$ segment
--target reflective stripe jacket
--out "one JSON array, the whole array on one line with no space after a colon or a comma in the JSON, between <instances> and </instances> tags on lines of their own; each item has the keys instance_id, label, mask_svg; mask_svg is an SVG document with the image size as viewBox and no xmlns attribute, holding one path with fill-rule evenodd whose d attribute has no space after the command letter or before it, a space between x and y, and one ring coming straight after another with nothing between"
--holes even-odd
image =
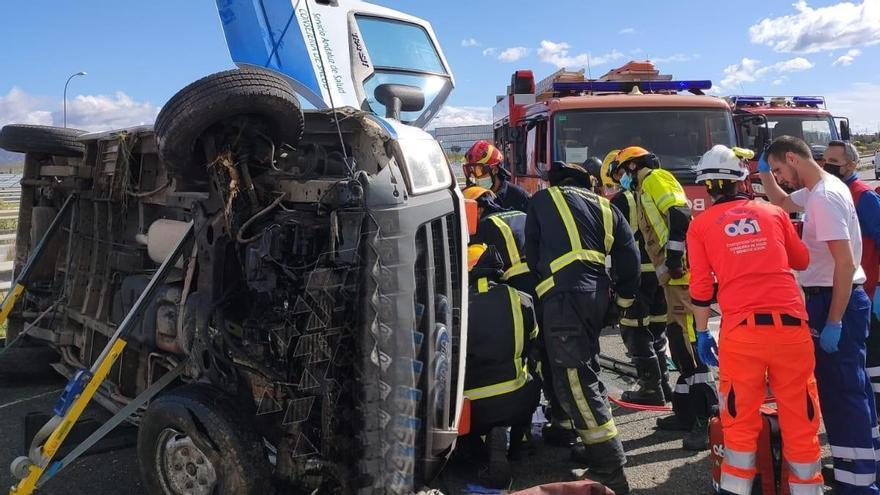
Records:
<instances>
[{"instance_id":1,"label":"reflective stripe jacket","mask_svg":"<svg viewBox=\"0 0 880 495\"><path fill-rule=\"evenodd\" d=\"M621 190L611 198L611 203L618 208L628 223L633 233L635 239L639 247L641 261L641 272L651 272L655 271L653 266L650 262L650 259L645 249L644 237L639 229L638 218L638 210L635 195L632 191Z\"/></svg>"},{"instance_id":2,"label":"reflective stripe jacket","mask_svg":"<svg viewBox=\"0 0 880 495\"><path fill-rule=\"evenodd\" d=\"M689 213L683 215L688 219L676 223L672 222L673 209L687 209L687 198L682 186L668 170L644 168L638 172L637 199L640 230L644 237L646 251L657 272L657 276L661 284L680 285L688 285L689 273L680 279L670 280L666 266L667 250L673 250L684 254L686 250L685 242ZM687 268L686 259L682 255L682 265Z\"/></svg>"},{"instance_id":3,"label":"reflective stripe jacket","mask_svg":"<svg viewBox=\"0 0 880 495\"><path fill-rule=\"evenodd\" d=\"M713 296L716 278L718 283L717 299L722 311L722 330L738 325L751 314L778 312L807 320L803 298L793 271L806 268L809 261L808 251L798 236L787 214L780 208L759 200L737 198L717 202L692 222L687 237L691 274L689 291L695 305L708 307Z\"/></svg>"},{"instance_id":4,"label":"reflective stripe jacket","mask_svg":"<svg viewBox=\"0 0 880 495\"><path fill-rule=\"evenodd\" d=\"M495 193L496 197L496 203L503 208L509 210L514 210L523 212L527 212L529 197L528 193L521 187L506 180L504 180L499 188Z\"/></svg>"},{"instance_id":5,"label":"reflective stripe jacket","mask_svg":"<svg viewBox=\"0 0 880 495\"><path fill-rule=\"evenodd\" d=\"M526 258L530 268L541 280L537 292L541 298L554 291L581 291L585 292L608 289L610 282L605 266L605 255L610 255L618 278L617 292L622 298L633 299L640 284L640 260L636 243L626 220L617 208L606 199L583 188L563 186L549 188L535 193L530 202L526 226Z\"/></svg>"},{"instance_id":6,"label":"reflective stripe jacket","mask_svg":"<svg viewBox=\"0 0 880 495\"><path fill-rule=\"evenodd\" d=\"M476 234L471 237L471 243L483 243L494 246L502 256L504 275L501 280L506 280L529 271L528 266L525 262L525 256L524 247L525 239L526 213L518 211L508 211L485 216L479 221Z\"/></svg>"},{"instance_id":7,"label":"reflective stripe jacket","mask_svg":"<svg viewBox=\"0 0 880 495\"><path fill-rule=\"evenodd\" d=\"M468 341L465 380L465 395L472 400L477 400L501 395L518 390L529 380L526 358L529 354L532 341L539 335L531 297L505 284L496 284L485 278L479 278L469 292Z\"/></svg>"}]
</instances>

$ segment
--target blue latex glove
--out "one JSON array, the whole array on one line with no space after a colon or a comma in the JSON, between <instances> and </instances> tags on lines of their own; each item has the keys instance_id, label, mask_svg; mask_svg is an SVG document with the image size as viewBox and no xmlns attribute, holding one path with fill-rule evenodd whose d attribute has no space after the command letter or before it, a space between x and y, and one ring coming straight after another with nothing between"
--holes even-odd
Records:
<instances>
[{"instance_id":1,"label":"blue latex glove","mask_svg":"<svg viewBox=\"0 0 880 495\"><path fill-rule=\"evenodd\" d=\"M710 334L708 330L702 330L697 332L697 352L701 362L707 365L718 366L718 358L717 360L718 347L714 337Z\"/></svg>"},{"instance_id":2,"label":"blue latex glove","mask_svg":"<svg viewBox=\"0 0 880 495\"><path fill-rule=\"evenodd\" d=\"M769 164L766 159L766 152L761 155L759 159L757 168L759 172L763 172L770 173L771 171Z\"/></svg>"},{"instance_id":3,"label":"blue latex glove","mask_svg":"<svg viewBox=\"0 0 880 495\"><path fill-rule=\"evenodd\" d=\"M842 322L827 322L821 333L819 339L819 346L827 353L833 353L838 351L838 346L841 336L842 326Z\"/></svg>"},{"instance_id":4,"label":"blue latex glove","mask_svg":"<svg viewBox=\"0 0 880 495\"><path fill-rule=\"evenodd\" d=\"M875 293L873 301L873 313L876 319L880 320L880 288L875 289Z\"/></svg>"}]
</instances>

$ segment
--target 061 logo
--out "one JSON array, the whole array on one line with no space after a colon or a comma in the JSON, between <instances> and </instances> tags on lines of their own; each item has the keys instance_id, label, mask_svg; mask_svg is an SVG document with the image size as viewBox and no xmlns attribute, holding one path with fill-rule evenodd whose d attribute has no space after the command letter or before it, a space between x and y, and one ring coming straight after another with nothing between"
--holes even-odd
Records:
<instances>
[{"instance_id":1,"label":"061 logo","mask_svg":"<svg viewBox=\"0 0 880 495\"><path fill-rule=\"evenodd\" d=\"M742 235L752 235L761 232L760 224L756 220L749 218L742 218L726 225L724 229L725 230L725 234L731 237Z\"/></svg>"}]
</instances>

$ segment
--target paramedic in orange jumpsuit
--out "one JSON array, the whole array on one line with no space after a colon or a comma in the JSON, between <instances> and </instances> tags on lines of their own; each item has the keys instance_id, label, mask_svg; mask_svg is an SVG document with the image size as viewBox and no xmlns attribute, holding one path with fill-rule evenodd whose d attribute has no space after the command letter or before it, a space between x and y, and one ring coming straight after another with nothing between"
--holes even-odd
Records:
<instances>
[{"instance_id":1,"label":"paramedic in orange jumpsuit","mask_svg":"<svg viewBox=\"0 0 880 495\"><path fill-rule=\"evenodd\" d=\"M819 411L816 383L813 373L815 358L804 301L793 272L807 267L809 260L808 252L783 209L741 193L748 170L741 160L754 156L751 151L717 145L704 155L697 167L697 181L705 184L714 204L692 222L687 235L687 245L691 266L690 294L697 309L695 316L698 333L697 349L704 363L720 366L719 404L724 435L724 452L720 488L722 494L750 494L756 470L757 443L762 424L759 409L765 399L768 380L777 402L784 457L790 468L789 487L792 495L821 495L823 491L818 437ZM717 346L708 329L709 307L718 280L717 297L722 316L720 341Z\"/></svg>"}]
</instances>

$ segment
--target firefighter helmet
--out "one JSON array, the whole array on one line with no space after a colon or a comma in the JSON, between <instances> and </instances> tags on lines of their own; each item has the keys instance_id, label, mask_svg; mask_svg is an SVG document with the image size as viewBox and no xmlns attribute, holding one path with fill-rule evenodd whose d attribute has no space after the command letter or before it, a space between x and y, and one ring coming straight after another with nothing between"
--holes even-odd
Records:
<instances>
[{"instance_id":1,"label":"firefighter helmet","mask_svg":"<svg viewBox=\"0 0 880 495\"><path fill-rule=\"evenodd\" d=\"M729 148L723 145L715 145L702 156L696 167L696 182L701 183L716 180L743 181L748 177L749 169L742 161L754 158L754 153L750 150L739 148Z\"/></svg>"},{"instance_id":2,"label":"firefighter helmet","mask_svg":"<svg viewBox=\"0 0 880 495\"><path fill-rule=\"evenodd\" d=\"M468 272L476 265L487 249L489 247L485 244L471 244L468 248L467 252L468 256Z\"/></svg>"},{"instance_id":3,"label":"firefighter helmet","mask_svg":"<svg viewBox=\"0 0 880 495\"><path fill-rule=\"evenodd\" d=\"M470 200L478 200L482 197L487 194L492 198L495 197L494 193L490 190L477 185L473 185L466 188L462 191L464 198Z\"/></svg>"},{"instance_id":4,"label":"firefighter helmet","mask_svg":"<svg viewBox=\"0 0 880 495\"><path fill-rule=\"evenodd\" d=\"M612 177L610 171L610 167L612 163L616 158L620 150L615 149L609 152L605 157L602 163L601 172L601 178L603 186L608 187L613 187L617 185L617 181Z\"/></svg>"},{"instance_id":5,"label":"firefighter helmet","mask_svg":"<svg viewBox=\"0 0 880 495\"><path fill-rule=\"evenodd\" d=\"M624 166L629 162L636 161L638 164L652 168L659 168L660 164L659 160L655 155L644 148L637 146L631 146L621 150L609 167L609 173L612 178L615 176L619 167Z\"/></svg>"},{"instance_id":6,"label":"firefighter helmet","mask_svg":"<svg viewBox=\"0 0 880 495\"><path fill-rule=\"evenodd\" d=\"M470 165L486 165L490 167L495 167L501 164L503 157L501 152L495 146L484 140L481 140L474 143L465 154L466 163Z\"/></svg>"}]
</instances>

